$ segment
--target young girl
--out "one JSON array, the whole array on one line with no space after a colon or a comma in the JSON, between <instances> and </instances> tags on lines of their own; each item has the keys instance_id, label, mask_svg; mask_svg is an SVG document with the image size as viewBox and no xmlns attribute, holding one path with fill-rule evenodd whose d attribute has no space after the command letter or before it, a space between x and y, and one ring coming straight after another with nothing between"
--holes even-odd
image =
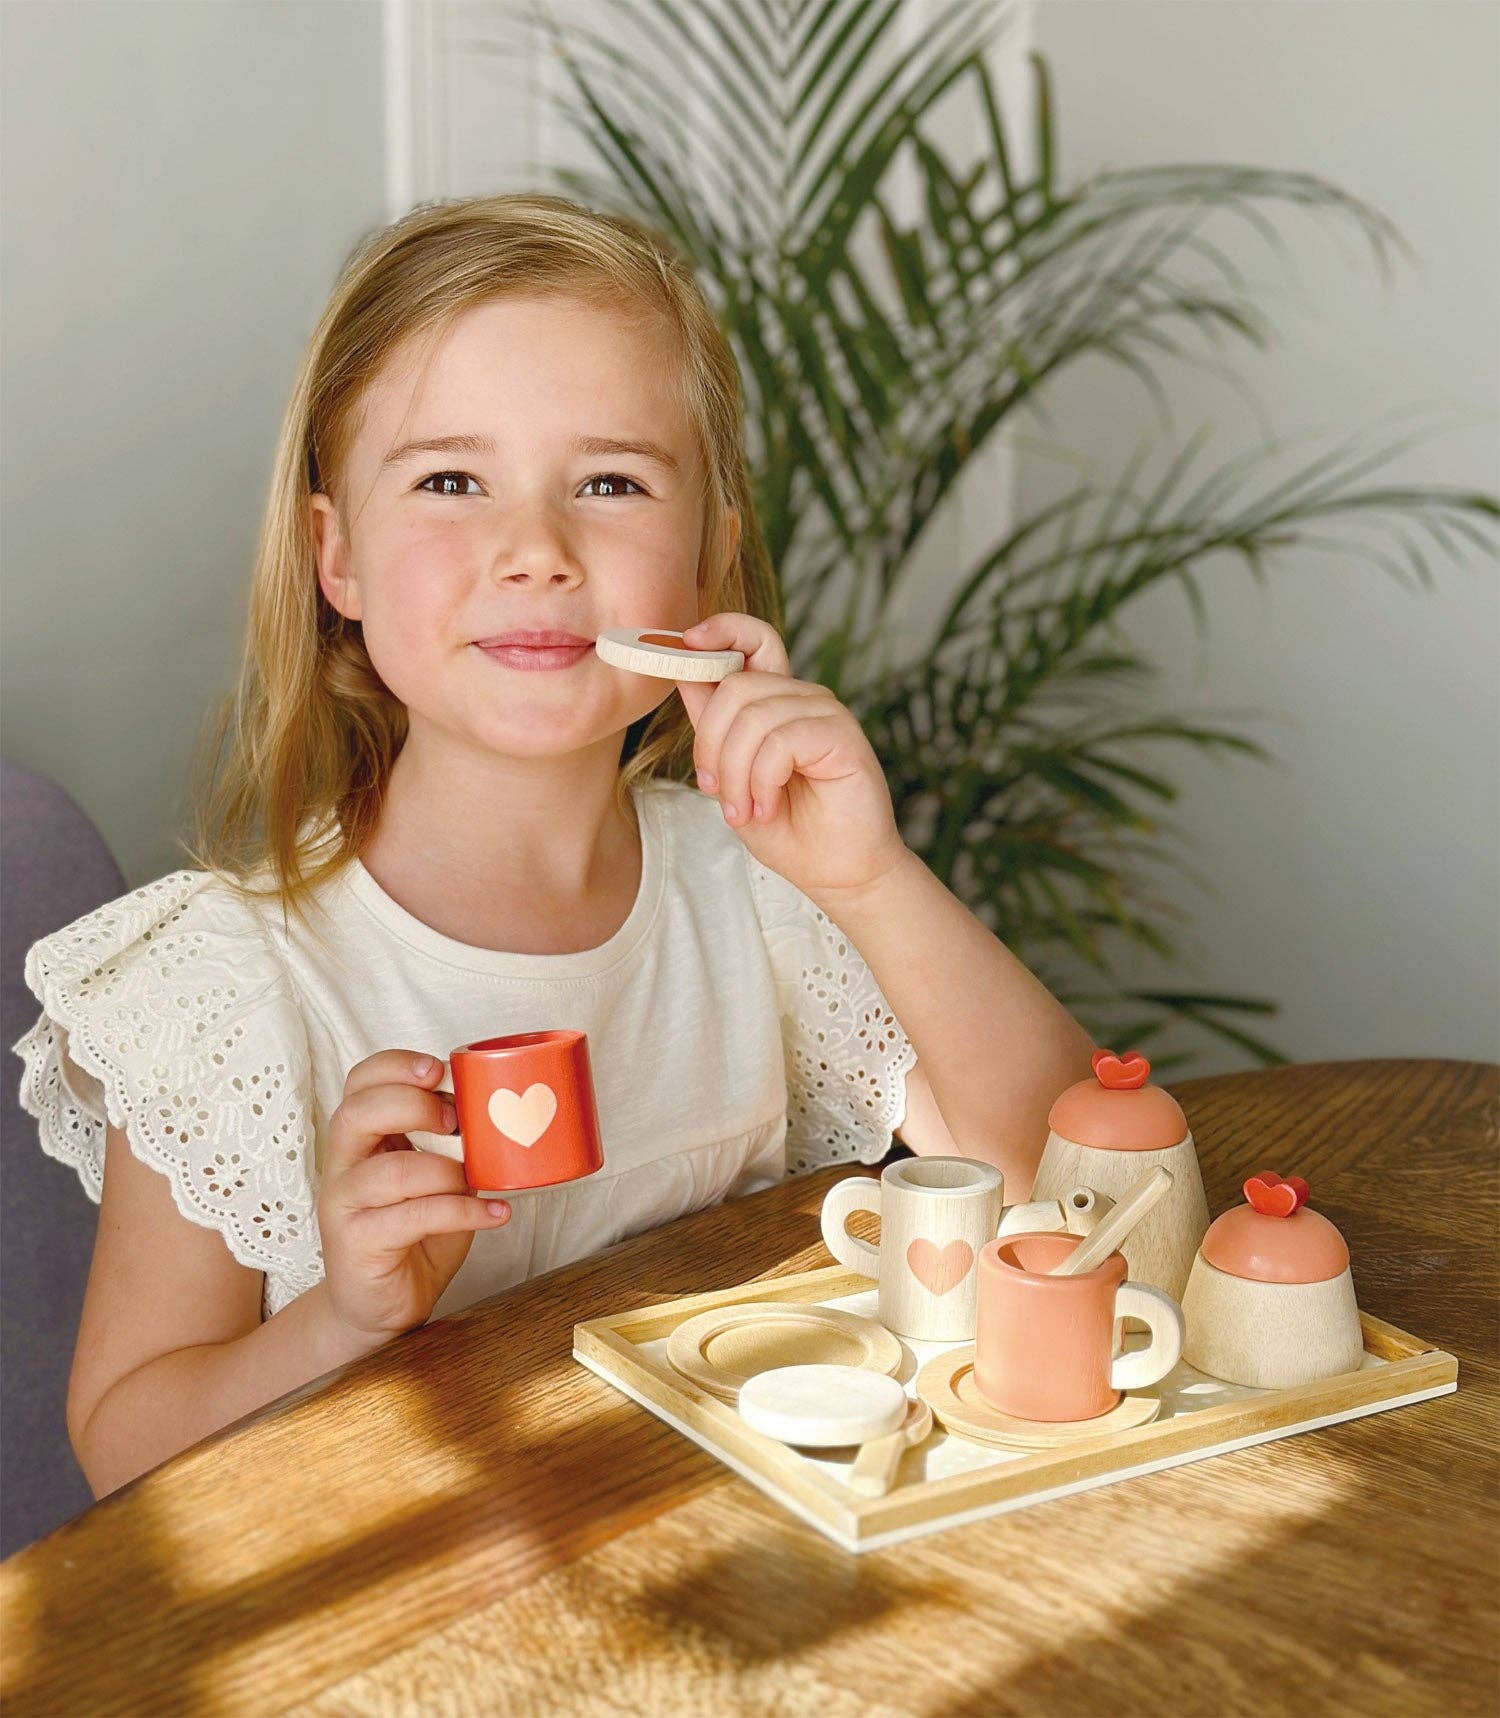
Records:
<instances>
[{"instance_id":1,"label":"young girl","mask_svg":"<svg viewBox=\"0 0 1500 1718\"><path fill-rule=\"evenodd\" d=\"M98 1496L250 1410L424 1322L651 1226L819 1165L885 1156L895 1129L911 1150L984 1156L1006 1171L1010 1199L1027 1195L1054 1095L1090 1070L1088 1034L901 842L881 768L853 715L828 691L790 676L740 447L740 400L733 358L685 264L650 231L549 196L498 196L422 206L356 248L309 343L285 418L253 577L243 671L212 738L190 868L139 887L32 945L24 972L44 1011L20 1042L23 1104L102 1210L69 1387L68 1434ZM595 1177L499 1202L470 1195L459 1162L412 1146L408 1132L452 1133L443 1056L477 1037L564 1025L588 1032L606 1159ZM689 645L742 650L746 669L714 686L656 680L605 664L591 646L603 628L684 628Z\"/></svg>"}]
</instances>

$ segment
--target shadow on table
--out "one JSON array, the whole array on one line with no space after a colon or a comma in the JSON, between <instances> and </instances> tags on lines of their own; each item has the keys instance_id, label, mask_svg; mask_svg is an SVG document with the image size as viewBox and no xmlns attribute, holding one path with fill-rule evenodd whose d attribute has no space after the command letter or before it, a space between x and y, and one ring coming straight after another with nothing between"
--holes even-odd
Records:
<instances>
[{"instance_id":1,"label":"shadow on table","mask_svg":"<svg viewBox=\"0 0 1500 1718\"><path fill-rule=\"evenodd\" d=\"M1341 1484L1340 1500L1291 1524L1283 1522L1245 1551L1181 1581L1170 1581L1155 1604L1133 1607L1127 1621L1065 1631L994 1680L972 1682L954 1697L923 1703L931 1718L991 1718L996 1713L1158 1715L1167 1713L1233 1715L1387 1713L1405 1718L1494 1711L1497 1622L1493 1552L1472 1537L1461 1545L1435 1528L1412 1535L1410 1522L1400 1528L1406 1556L1390 1556L1389 1526L1360 1494L1383 1436L1376 1417L1337 1429L1342 1450L1322 1464ZM1440 1437L1453 1397L1399 1411L1427 1416L1433 1437ZM1140 1565L1121 1558L1112 1573L1117 1593L1129 1596ZM1350 1568L1361 1569L1366 1590L1354 1613L1345 1604ZM1108 1570L1109 1547L1095 1544L1096 1578ZM1076 1585L1070 1581L1065 1614L1078 1617ZM1198 1539L1206 1528L1199 1520L1184 1530ZM1261 1460L1274 1446L1246 1453Z\"/></svg>"},{"instance_id":2,"label":"shadow on table","mask_svg":"<svg viewBox=\"0 0 1500 1718\"><path fill-rule=\"evenodd\" d=\"M908 1575L901 1550L851 1557L791 1526L771 1527L635 1586L630 1572L599 1600L626 1614L632 1649L687 1706L696 1678L722 1692L725 1671L749 1693L766 1686L758 1672L784 1662L869 1701L872 1710L921 1713L926 1718L992 1718L996 1714L1182 1714L1441 1713L1490 1711L1496 1668L1495 1556L1482 1528L1455 1546L1450 1523L1402 1524L1409 1555L1395 1561L1384 1543L1392 1529L1365 1495L1373 1482L1385 1490L1411 1465L1389 1449L1376 1416L1337 1429L1338 1447L1317 1452L1318 1478L1338 1495L1294 1522L1268 1523L1265 1535L1176 1580L1142 1564L1140 1536L1123 1545L1108 1527L1121 1500L1094 1510L1083 1496L1057 1500L1014 1516L953 1530L956 1579L935 1582L931 1562ZM1428 1417L1430 1437L1446 1442L1447 1459L1487 1460L1478 1415L1456 1432L1451 1396L1400 1411ZM1267 1444L1239 1458L1248 1482L1296 1489L1307 1454ZM961 1576L977 1545L1017 1593L1014 1611L1000 1606L997 1587L971 1588ZM1365 1569L1374 1602L1354 1620L1343 1609L1349 1568ZM1132 1501L1158 1510L1176 1475L1131 1480ZM1199 1551L1213 1523L1184 1517L1181 1542ZM1182 1545L1163 1541L1157 1549L1167 1570L1182 1559ZM1098 1596L1100 1621L1089 1627L1088 1593ZM1134 1598L1147 1583L1159 1597L1147 1605ZM843 1651L806 1657L844 1638Z\"/></svg>"},{"instance_id":3,"label":"shadow on table","mask_svg":"<svg viewBox=\"0 0 1500 1718\"><path fill-rule=\"evenodd\" d=\"M431 1482L420 1464L434 1449L468 1458L475 1478L327 1548L264 1559L256 1575L219 1584L183 1531L167 1521L156 1478L143 1476L12 1559L13 1590L6 1628L35 1648L0 1689L6 1714L99 1710L103 1697L137 1710L182 1713L222 1706L226 1698L303 1699L350 1667L347 1632L361 1629L381 1657L719 1481L723 1472L711 1457L571 1362L571 1330L578 1317L733 1284L776 1269L817 1240L816 1216L800 1210L790 1223L784 1202L762 1213L748 1212L731 1250L709 1244L722 1225L713 1209L684 1220L672 1260L643 1256L639 1281L620 1286L629 1251L659 1251L661 1235L639 1237L401 1338L399 1344L246 1417L167 1465L221 1462L227 1509L218 1530L275 1537L279 1514L317 1508L316 1485L337 1483L326 1440L277 1498L264 1495L265 1440L253 1455L235 1436L314 1395L333 1421L370 1403L370 1372L397 1372L402 1424L382 1495ZM316 1616L327 1626L279 1653L272 1638L248 1661L215 1671L216 1660ZM388 1582L406 1622L371 1625L361 1603ZM233 1499L236 1458L244 1453L262 1483L250 1510ZM495 1322L499 1316L527 1327L525 1343L504 1346L505 1370L497 1380ZM394 1590L440 1568L441 1590L399 1606ZM369 1438L373 1428L350 1420L349 1435ZM88 1570L107 1569L107 1589ZM608 1284L605 1304L590 1295Z\"/></svg>"}]
</instances>

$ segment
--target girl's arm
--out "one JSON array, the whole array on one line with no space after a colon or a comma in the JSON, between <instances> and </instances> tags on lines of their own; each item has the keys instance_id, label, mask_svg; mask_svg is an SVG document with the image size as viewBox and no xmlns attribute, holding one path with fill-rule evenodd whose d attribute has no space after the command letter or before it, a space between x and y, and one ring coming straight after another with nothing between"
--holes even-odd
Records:
<instances>
[{"instance_id":1,"label":"girl's arm","mask_svg":"<svg viewBox=\"0 0 1500 1718\"><path fill-rule=\"evenodd\" d=\"M908 1074L908 1117L914 1128L897 1130L913 1150L951 1150L995 1163L1005 1175L1007 1202L1026 1199L1048 1134L1047 1113L1064 1087L1090 1074L1093 1045L1089 1035L1040 981L940 881L909 847L892 867L862 889L808 888L808 895L854 942L916 1051L919 1063ZM953 1143L942 1140L925 1116L929 1094Z\"/></svg>"},{"instance_id":2,"label":"girl's arm","mask_svg":"<svg viewBox=\"0 0 1500 1718\"><path fill-rule=\"evenodd\" d=\"M217 1232L190 1221L177 1212L166 1177L136 1157L118 1127L107 1128L105 1169L98 1228L69 1384L66 1424L74 1452L97 1499L181 1450L285 1393L379 1345L376 1341L359 1342L331 1315L322 1282L261 1323L262 1274L235 1261Z\"/></svg>"},{"instance_id":3,"label":"girl's arm","mask_svg":"<svg viewBox=\"0 0 1500 1718\"><path fill-rule=\"evenodd\" d=\"M725 816L754 858L793 883L852 939L917 1052L922 1073L908 1072L908 1118L898 1130L915 1151L953 1150L995 1163L1006 1176L1010 1200L1026 1199L1046 1141L1049 1106L1067 1085L1092 1073L1090 1037L1043 985L963 906L901 839L884 773L856 717L827 687L791 677L785 645L770 623L743 613L724 611L683 630L690 648L741 650L746 667L715 685L682 680L676 684L694 727L694 765L702 791L718 795Z\"/></svg>"}]
</instances>

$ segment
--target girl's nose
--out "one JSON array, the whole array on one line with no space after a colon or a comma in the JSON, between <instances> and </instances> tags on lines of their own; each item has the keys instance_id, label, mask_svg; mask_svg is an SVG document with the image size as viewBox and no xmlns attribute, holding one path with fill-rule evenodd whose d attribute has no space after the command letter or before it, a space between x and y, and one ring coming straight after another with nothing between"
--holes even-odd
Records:
<instances>
[{"instance_id":1,"label":"girl's nose","mask_svg":"<svg viewBox=\"0 0 1500 1718\"><path fill-rule=\"evenodd\" d=\"M558 584L570 586L582 581L583 568L564 530L540 512L529 513L518 510L508 518L500 541L494 550L493 571L497 579L532 584Z\"/></svg>"},{"instance_id":2,"label":"girl's nose","mask_svg":"<svg viewBox=\"0 0 1500 1718\"><path fill-rule=\"evenodd\" d=\"M507 582L519 582L527 584L549 584L571 587L582 581L582 570L571 560L560 562L554 558L546 561L532 559L524 563L513 563L497 569L500 578Z\"/></svg>"}]
</instances>

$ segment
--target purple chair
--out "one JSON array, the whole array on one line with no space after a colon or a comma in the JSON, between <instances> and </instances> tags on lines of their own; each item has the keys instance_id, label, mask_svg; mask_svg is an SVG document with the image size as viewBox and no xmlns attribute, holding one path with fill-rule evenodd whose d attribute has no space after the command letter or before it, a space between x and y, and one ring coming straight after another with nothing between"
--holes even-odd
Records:
<instances>
[{"instance_id":1,"label":"purple chair","mask_svg":"<svg viewBox=\"0 0 1500 1718\"><path fill-rule=\"evenodd\" d=\"M8 760L0 760L0 1015L7 1066L0 1103L0 1556L7 1556L91 1505L93 1497L72 1452L64 1422L67 1385L98 1213L72 1169L45 1155L36 1139L37 1124L19 1105L22 1064L10 1047L34 1025L41 1007L23 980L25 955L33 942L127 890L122 873L94 824L54 780Z\"/></svg>"}]
</instances>

